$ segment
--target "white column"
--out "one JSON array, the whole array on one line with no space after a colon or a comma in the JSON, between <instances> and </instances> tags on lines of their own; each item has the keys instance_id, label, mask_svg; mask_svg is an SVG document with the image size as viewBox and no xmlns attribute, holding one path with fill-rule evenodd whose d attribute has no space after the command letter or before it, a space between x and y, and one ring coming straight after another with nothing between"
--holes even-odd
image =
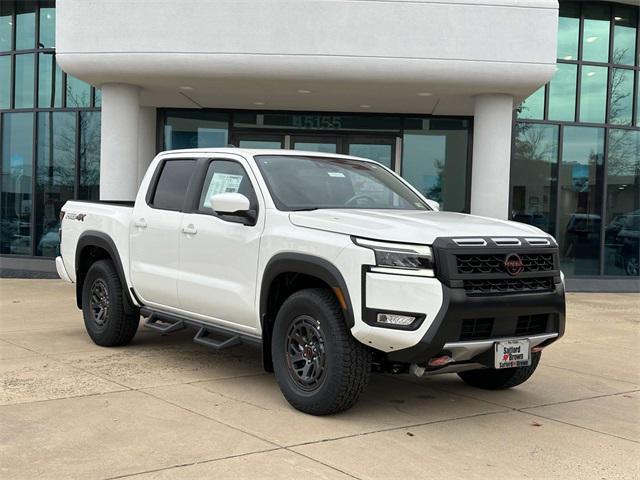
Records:
<instances>
[{"instance_id":1,"label":"white column","mask_svg":"<svg viewBox=\"0 0 640 480\"><path fill-rule=\"evenodd\" d=\"M139 100L139 87L125 84L103 84L102 88L101 139L100 194L101 200L134 200L137 192L138 180L139 122L140 111Z\"/></svg>"},{"instance_id":2,"label":"white column","mask_svg":"<svg viewBox=\"0 0 640 480\"><path fill-rule=\"evenodd\" d=\"M510 159L512 136L513 97L509 95L497 94L478 95L475 99L473 142L471 198L471 214L503 219L508 219L509 197Z\"/></svg>"},{"instance_id":3,"label":"white column","mask_svg":"<svg viewBox=\"0 0 640 480\"><path fill-rule=\"evenodd\" d=\"M141 107L140 110L138 126L139 135L138 146L138 172L136 189L140 184L148 167L156 154L156 107Z\"/></svg>"}]
</instances>

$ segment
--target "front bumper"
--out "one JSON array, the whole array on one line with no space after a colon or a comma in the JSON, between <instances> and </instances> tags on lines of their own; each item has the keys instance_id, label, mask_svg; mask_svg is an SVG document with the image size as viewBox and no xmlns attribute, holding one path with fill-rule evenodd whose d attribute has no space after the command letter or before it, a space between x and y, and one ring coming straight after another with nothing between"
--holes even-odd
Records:
<instances>
[{"instance_id":1,"label":"front bumper","mask_svg":"<svg viewBox=\"0 0 640 480\"><path fill-rule=\"evenodd\" d=\"M489 354L495 341L509 339L528 338L531 342L531 346L547 346L561 337L565 330L565 299L563 283L558 282L553 291L543 293L477 297L467 296L463 290L442 285L443 293L443 302L439 312L422 339L415 346L387 353L388 361L426 365L429 359L445 354L451 356L457 364L478 364L482 366L491 366L493 361ZM462 331L469 321L484 320L491 325L485 338L465 339ZM541 331L517 334L521 319L534 316L548 319L541 327Z\"/></svg>"}]
</instances>

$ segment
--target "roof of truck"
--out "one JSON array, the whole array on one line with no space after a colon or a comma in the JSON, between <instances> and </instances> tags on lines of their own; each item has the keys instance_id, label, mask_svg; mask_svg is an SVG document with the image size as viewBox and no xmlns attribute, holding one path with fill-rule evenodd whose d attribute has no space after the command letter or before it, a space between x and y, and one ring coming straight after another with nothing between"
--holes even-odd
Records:
<instances>
[{"instance_id":1,"label":"roof of truck","mask_svg":"<svg viewBox=\"0 0 640 480\"><path fill-rule=\"evenodd\" d=\"M253 149L230 147L218 148L210 147L206 148L180 149L163 151L157 155L176 154L185 154L192 153L196 154L219 153L238 154L246 156L269 155L307 156L330 157L369 161L373 160L365 158L328 152L319 152L285 149Z\"/></svg>"}]
</instances>

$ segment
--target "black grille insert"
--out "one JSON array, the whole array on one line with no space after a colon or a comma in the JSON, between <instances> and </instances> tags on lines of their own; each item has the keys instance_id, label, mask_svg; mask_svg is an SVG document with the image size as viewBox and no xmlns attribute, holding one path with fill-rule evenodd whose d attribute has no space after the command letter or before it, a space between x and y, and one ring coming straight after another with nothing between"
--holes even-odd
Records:
<instances>
[{"instance_id":1,"label":"black grille insert","mask_svg":"<svg viewBox=\"0 0 640 480\"><path fill-rule=\"evenodd\" d=\"M545 333L549 316L548 314L536 314L534 315L523 315L518 317L518 320L515 334L519 336Z\"/></svg>"},{"instance_id":2,"label":"black grille insert","mask_svg":"<svg viewBox=\"0 0 640 480\"><path fill-rule=\"evenodd\" d=\"M494 320L493 318L478 318L474 319L463 319L460 337L460 341L479 340L490 338L492 332Z\"/></svg>"},{"instance_id":3,"label":"black grille insert","mask_svg":"<svg viewBox=\"0 0 640 480\"><path fill-rule=\"evenodd\" d=\"M507 273L505 265L506 254L460 254L456 256L457 270L459 274L479 274L502 273ZM524 254L518 254L522 261L524 268L523 273L538 272L548 272L554 269L553 253L534 253Z\"/></svg>"},{"instance_id":4,"label":"black grille insert","mask_svg":"<svg viewBox=\"0 0 640 480\"><path fill-rule=\"evenodd\" d=\"M493 279L463 280L465 292L470 295L507 294L515 293L551 291L554 287L553 277L543 277L539 278L515 278Z\"/></svg>"}]
</instances>

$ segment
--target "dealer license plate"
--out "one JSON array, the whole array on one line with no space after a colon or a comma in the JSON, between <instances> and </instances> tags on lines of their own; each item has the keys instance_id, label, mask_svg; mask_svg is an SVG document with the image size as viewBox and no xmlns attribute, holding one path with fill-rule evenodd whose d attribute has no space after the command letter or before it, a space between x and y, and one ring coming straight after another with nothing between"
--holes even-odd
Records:
<instances>
[{"instance_id":1,"label":"dealer license plate","mask_svg":"<svg viewBox=\"0 0 640 480\"><path fill-rule=\"evenodd\" d=\"M514 340L510 341L496 342L494 345L494 350L495 354L494 359L494 365L496 369L510 368L517 367L527 366L531 364L530 345L529 340Z\"/></svg>"}]
</instances>

